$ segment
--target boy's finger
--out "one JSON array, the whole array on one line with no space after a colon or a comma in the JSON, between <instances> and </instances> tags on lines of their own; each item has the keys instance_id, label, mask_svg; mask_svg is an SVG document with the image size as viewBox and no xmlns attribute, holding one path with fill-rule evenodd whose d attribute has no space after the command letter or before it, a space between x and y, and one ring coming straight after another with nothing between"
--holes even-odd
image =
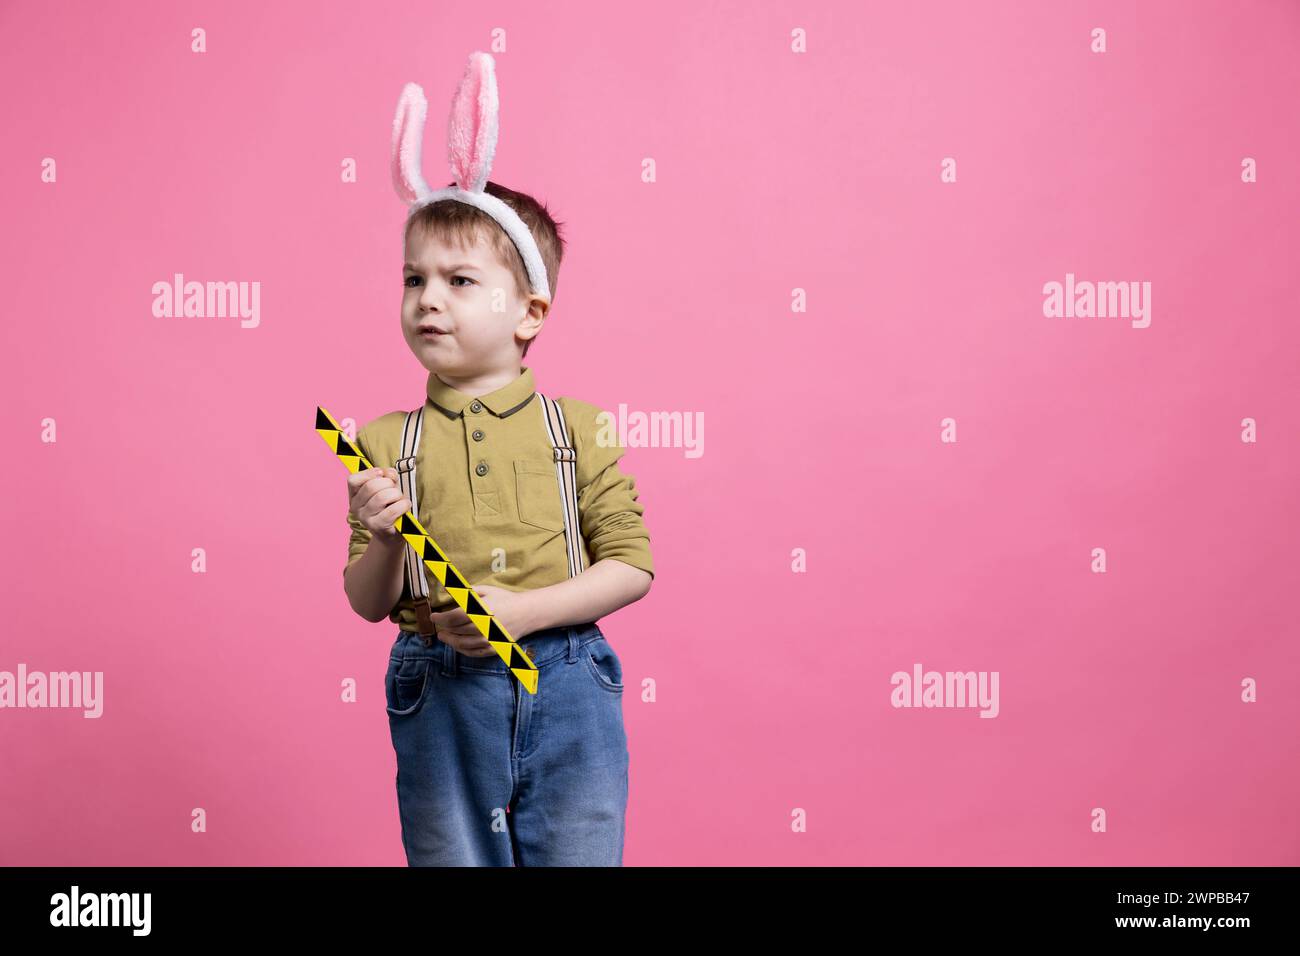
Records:
<instances>
[{"instance_id":1,"label":"boy's finger","mask_svg":"<svg viewBox=\"0 0 1300 956\"><path fill-rule=\"evenodd\" d=\"M386 524L390 523L395 525L399 517L411 509L411 503L403 497L393 501L385 507L381 513Z\"/></svg>"},{"instance_id":2,"label":"boy's finger","mask_svg":"<svg viewBox=\"0 0 1300 956\"><path fill-rule=\"evenodd\" d=\"M353 474L348 476L348 484L355 489L359 488L375 478L384 476L386 469L376 468L372 468L359 471Z\"/></svg>"},{"instance_id":3,"label":"boy's finger","mask_svg":"<svg viewBox=\"0 0 1300 956\"><path fill-rule=\"evenodd\" d=\"M447 611L431 613L431 618L434 624L441 628L445 627L451 629L461 625L472 624L467 613L464 609L458 607Z\"/></svg>"},{"instance_id":4,"label":"boy's finger","mask_svg":"<svg viewBox=\"0 0 1300 956\"><path fill-rule=\"evenodd\" d=\"M456 632L450 632L440 629L440 635L445 635L453 640L458 649L464 653L473 652L487 652L496 653L492 646L476 631L473 635Z\"/></svg>"}]
</instances>

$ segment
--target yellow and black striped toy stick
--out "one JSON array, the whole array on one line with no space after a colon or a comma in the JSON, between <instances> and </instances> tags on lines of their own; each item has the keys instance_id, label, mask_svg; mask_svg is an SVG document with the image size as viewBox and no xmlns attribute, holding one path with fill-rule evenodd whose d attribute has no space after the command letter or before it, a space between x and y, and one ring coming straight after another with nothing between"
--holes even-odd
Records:
<instances>
[{"instance_id":1,"label":"yellow and black striped toy stick","mask_svg":"<svg viewBox=\"0 0 1300 956\"><path fill-rule=\"evenodd\" d=\"M536 694L538 682L538 672L535 665L487 609L480 598L421 525L415 515L408 510L396 520L395 527L415 553L467 615L529 693ZM335 421L323 407L317 406L316 431L352 474L375 467L346 436Z\"/></svg>"}]
</instances>

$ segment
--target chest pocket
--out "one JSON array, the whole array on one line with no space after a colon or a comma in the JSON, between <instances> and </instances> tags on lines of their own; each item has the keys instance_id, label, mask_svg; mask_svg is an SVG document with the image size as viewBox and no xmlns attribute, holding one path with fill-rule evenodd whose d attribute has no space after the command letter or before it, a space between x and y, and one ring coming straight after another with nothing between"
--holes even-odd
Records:
<instances>
[{"instance_id":1,"label":"chest pocket","mask_svg":"<svg viewBox=\"0 0 1300 956\"><path fill-rule=\"evenodd\" d=\"M564 531L562 505L555 464L547 461L515 459L514 463L518 512L520 521L549 531Z\"/></svg>"}]
</instances>

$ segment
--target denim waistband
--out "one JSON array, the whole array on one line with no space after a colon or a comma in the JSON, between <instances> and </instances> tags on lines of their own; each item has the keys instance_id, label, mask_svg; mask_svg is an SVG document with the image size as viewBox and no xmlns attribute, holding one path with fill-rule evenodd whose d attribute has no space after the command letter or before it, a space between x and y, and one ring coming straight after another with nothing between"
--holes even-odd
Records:
<instances>
[{"instance_id":1,"label":"denim waistband","mask_svg":"<svg viewBox=\"0 0 1300 956\"><path fill-rule=\"evenodd\" d=\"M426 648L423 637L414 632L400 629L391 650L390 658L394 660L427 659L437 662L444 674L460 672L509 675L505 661L497 654L476 657L464 655L437 638ZM530 633L518 642L538 668L559 659L577 660L577 650L585 644L604 638L603 634L596 623L542 629Z\"/></svg>"}]
</instances>

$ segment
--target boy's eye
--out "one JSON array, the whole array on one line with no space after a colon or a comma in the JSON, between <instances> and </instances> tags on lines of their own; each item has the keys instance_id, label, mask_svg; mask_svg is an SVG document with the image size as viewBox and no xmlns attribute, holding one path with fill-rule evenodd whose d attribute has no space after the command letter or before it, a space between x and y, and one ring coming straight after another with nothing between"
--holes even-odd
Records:
<instances>
[{"instance_id":1,"label":"boy's eye","mask_svg":"<svg viewBox=\"0 0 1300 956\"><path fill-rule=\"evenodd\" d=\"M408 288L413 288L412 281L419 281L421 277L417 275L413 275L405 277L404 282L404 286ZM475 284L475 281L465 276L458 275L452 277L451 283L455 286L457 279L462 279L469 284Z\"/></svg>"}]
</instances>

